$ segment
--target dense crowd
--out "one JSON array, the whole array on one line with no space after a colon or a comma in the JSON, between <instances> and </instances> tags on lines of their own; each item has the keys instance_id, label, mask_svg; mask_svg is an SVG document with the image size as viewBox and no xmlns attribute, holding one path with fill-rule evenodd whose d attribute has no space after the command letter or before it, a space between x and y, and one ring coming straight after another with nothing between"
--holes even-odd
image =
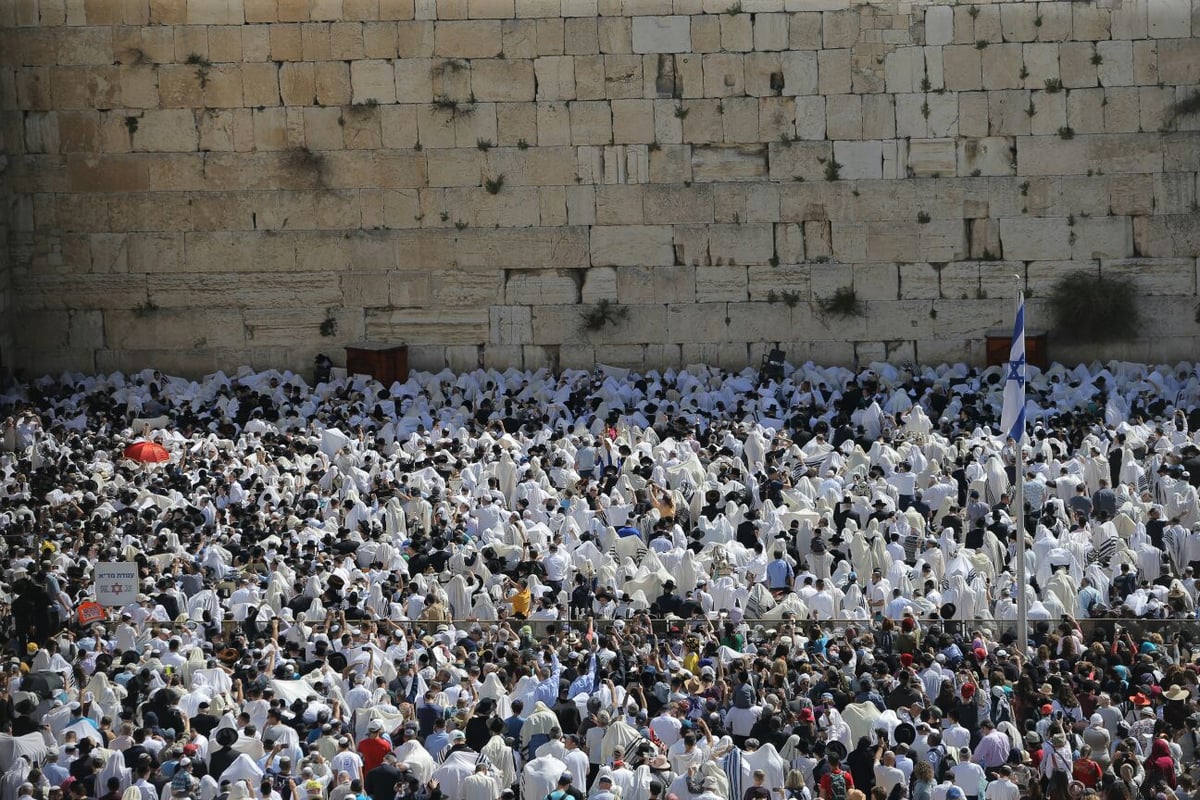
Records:
<instances>
[{"instance_id":1,"label":"dense crowd","mask_svg":"<svg viewBox=\"0 0 1200 800\"><path fill-rule=\"evenodd\" d=\"M1200 546L1200 382L1194 368L1116 364L1032 372L1028 387L1029 436L1019 444L997 435L1002 373L959 367L791 368L783 381L718 370L420 373L391 386L344 374L311 388L298 374L244 371L192 381L157 374L47 377L0 395L0 587L7 654L0 682L0 800L618 800L1004 800L1077 798L1195 800L1200 642L1193 643ZM127 606L98 606L93 565L135 562L139 593ZM1020 591L1028 599L1031 649L1020 653L1014 630ZM1017 535L1026 537L1026 584L1016 581ZM1013 499L1021 483L1024 529L1018 532Z\"/></svg>"}]
</instances>

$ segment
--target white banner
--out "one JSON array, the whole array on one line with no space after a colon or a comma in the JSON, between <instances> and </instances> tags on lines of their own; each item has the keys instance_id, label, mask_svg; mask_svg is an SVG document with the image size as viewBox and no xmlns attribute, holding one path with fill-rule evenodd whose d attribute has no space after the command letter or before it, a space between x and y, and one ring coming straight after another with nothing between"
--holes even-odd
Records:
<instances>
[{"instance_id":1,"label":"white banner","mask_svg":"<svg viewBox=\"0 0 1200 800\"><path fill-rule=\"evenodd\" d=\"M136 601L139 583L137 563L113 562L115 563L97 563L94 569L94 582L97 603L107 607L123 607Z\"/></svg>"}]
</instances>

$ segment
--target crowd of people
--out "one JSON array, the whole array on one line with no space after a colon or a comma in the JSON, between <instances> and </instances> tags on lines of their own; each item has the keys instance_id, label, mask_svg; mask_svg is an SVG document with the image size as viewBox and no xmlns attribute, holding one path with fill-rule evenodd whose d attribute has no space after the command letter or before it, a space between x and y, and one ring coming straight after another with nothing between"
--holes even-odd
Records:
<instances>
[{"instance_id":1,"label":"crowd of people","mask_svg":"<svg viewBox=\"0 0 1200 800\"><path fill-rule=\"evenodd\" d=\"M1200 381L1194 368L1111 364L1029 371L1027 438L1018 443L998 435L1001 371L954 367L789 368L782 380L703 367L638 374L626 371L419 373L391 386L344 373L311 387L299 374L243 371L192 381L156 373L57 376L10 387L0 398L0 586L6 654L0 680L0 800L859 800L1196 799L1200 637L1194 637L1200 544ZM135 563L137 598L123 607L97 604L96 563ZM1028 603L1030 648L1021 652L1015 623L1020 592ZM137 442L162 446L162 463L141 457ZM1018 537L1025 537L1025 583L1018 582Z\"/></svg>"}]
</instances>

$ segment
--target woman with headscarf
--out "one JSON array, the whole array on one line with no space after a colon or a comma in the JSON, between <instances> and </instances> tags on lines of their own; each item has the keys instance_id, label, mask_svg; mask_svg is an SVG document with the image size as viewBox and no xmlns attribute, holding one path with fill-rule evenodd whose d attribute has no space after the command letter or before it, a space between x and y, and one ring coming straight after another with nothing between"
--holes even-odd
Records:
<instances>
[{"instance_id":1,"label":"woman with headscarf","mask_svg":"<svg viewBox=\"0 0 1200 800\"><path fill-rule=\"evenodd\" d=\"M1159 793L1162 783L1174 790L1176 786L1176 767L1175 760L1171 755L1169 742L1165 738L1157 737L1152 741L1150 754L1143 763L1145 771L1145 779L1142 784L1144 794L1152 797Z\"/></svg>"}]
</instances>

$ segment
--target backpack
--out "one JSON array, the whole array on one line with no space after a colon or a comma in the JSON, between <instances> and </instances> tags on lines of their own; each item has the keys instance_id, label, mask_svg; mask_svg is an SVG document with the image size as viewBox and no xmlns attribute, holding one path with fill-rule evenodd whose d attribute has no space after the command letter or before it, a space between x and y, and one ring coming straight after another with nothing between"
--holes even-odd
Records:
<instances>
[{"instance_id":1,"label":"backpack","mask_svg":"<svg viewBox=\"0 0 1200 800\"><path fill-rule=\"evenodd\" d=\"M830 773L830 781L829 800L846 800L847 794L847 784L843 773L839 771Z\"/></svg>"}]
</instances>

